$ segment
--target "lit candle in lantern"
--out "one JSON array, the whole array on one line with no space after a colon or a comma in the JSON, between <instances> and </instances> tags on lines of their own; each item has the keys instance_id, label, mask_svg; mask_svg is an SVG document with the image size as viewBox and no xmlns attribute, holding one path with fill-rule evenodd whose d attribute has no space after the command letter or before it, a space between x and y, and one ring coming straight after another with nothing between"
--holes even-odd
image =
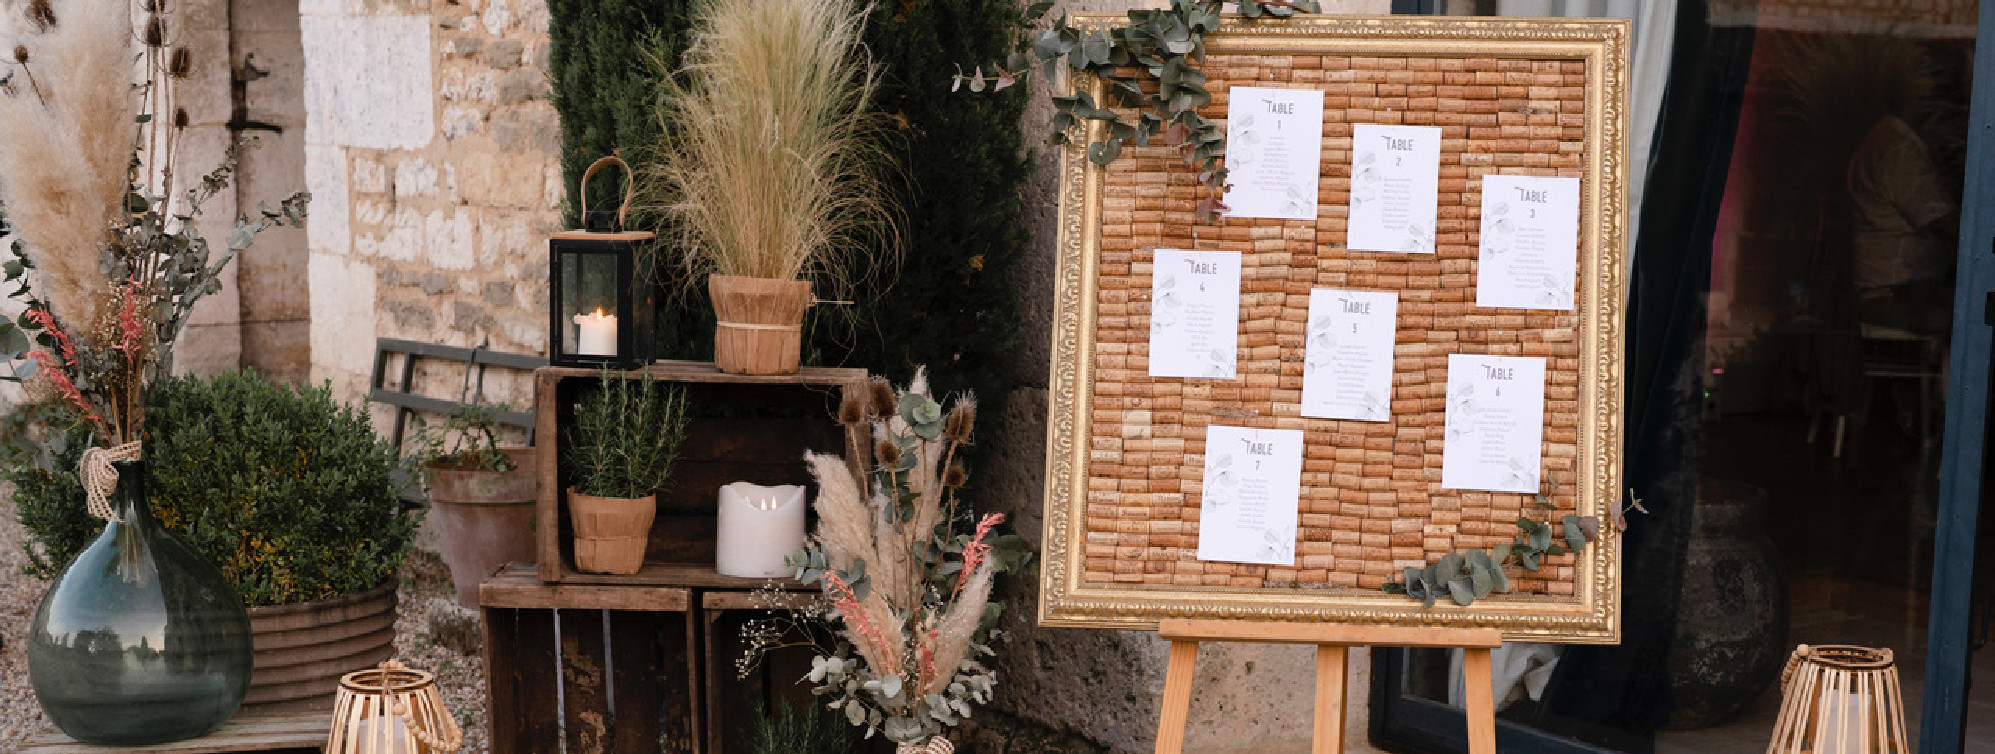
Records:
<instances>
[{"instance_id":1,"label":"lit candle in lantern","mask_svg":"<svg viewBox=\"0 0 1995 754\"><path fill-rule=\"evenodd\" d=\"M615 315L606 315L600 307L592 314L575 314L572 321L580 327L576 353L583 355L614 356L618 354L617 341L617 319Z\"/></svg>"},{"instance_id":2,"label":"lit candle in lantern","mask_svg":"<svg viewBox=\"0 0 1995 754\"><path fill-rule=\"evenodd\" d=\"M354 738L359 744L357 751L369 754L410 754L410 736L407 728L400 717L391 713L384 718L364 717L357 721Z\"/></svg>"},{"instance_id":3,"label":"lit candle in lantern","mask_svg":"<svg viewBox=\"0 0 1995 754\"><path fill-rule=\"evenodd\" d=\"M793 569L784 561L804 546L806 523L805 487L792 485L767 487L737 481L720 488L717 525L716 570L723 575L750 578L776 578L792 575Z\"/></svg>"}]
</instances>

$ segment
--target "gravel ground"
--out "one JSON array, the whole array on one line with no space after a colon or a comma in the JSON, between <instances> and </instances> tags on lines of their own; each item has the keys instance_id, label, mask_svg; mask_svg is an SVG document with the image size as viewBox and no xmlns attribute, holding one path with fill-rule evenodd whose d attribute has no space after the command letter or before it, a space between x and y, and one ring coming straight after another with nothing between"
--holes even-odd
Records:
<instances>
[{"instance_id":1,"label":"gravel ground","mask_svg":"<svg viewBox=\"0 0 1995 754\"><path fill-rule=\"evenodd\" d=\"M419 550L404 569L399 597L396 646L397 656L407 665L435 672L448 708L454 711L467 738L460 754L485 754L488 750L484 705L485 692L482 660L476 648L476 613L456 607L449 597L453 592L447 570L436 555ZM23 574L22 532L15 518L11 489L0 489L0 752L13 752L29 737L51 727L36 704L27 676L25 652L27 630L47 584Z\"/></svg>"}]
</instances>

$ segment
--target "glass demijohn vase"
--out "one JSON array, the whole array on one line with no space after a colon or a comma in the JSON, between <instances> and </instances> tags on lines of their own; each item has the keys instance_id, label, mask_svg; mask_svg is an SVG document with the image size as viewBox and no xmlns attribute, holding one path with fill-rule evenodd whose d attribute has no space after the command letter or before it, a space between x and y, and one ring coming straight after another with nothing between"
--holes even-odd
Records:
<instances>
[{"instance_id":1,"label":"glass demijohn vase","mask_svg":"<svg viewBox=\"0 0 1995 754\"><path fill-rule=\"evenodd\" d=\"M28 655L30 679L42 709L63 733L88 744L133 746L184 740L211 732L232 717L246 695L252 666L251 630L242 601L229 581L213 565L156 524L145 501L143 462L120 462L112 506L124 523L114 521L65 569L46 593L31 627Z\"/></svg>"}]
</instances>

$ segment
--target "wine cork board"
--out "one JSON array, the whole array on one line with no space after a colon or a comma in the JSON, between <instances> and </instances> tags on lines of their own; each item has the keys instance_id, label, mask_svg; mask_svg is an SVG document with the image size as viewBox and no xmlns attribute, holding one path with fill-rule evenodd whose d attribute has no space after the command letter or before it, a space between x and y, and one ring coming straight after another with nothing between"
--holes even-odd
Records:
<instances>
[{"instance_id":1,"label":"wine cork board","mask_svg":"<svg viewBox=\"0 0 1995 754\"><path fill-rule=\"evenodd\" d=\"M1105 168L1087 161L1086 144L1107 131L1099 121L1077 127L1063 153L1040 621L1057 626L1149 628L1165 616L1496 628L1519 640L1606 644L1619 640L1619 538L1611 522L1581 555L1546 556L1537 572L1506 566L1512 589L1461 607L1444 596L1432 608L1379 587L1449 553L1512 542L1520 516L1559 525L1568 513L1610 523L1620 502L1626 87L1630 26L1618 20L1313 17L1229 25L1207 36L1204 70L1214 101L1200 113L1223 123L1231 86L1320 89L1325 103L1317 217L1312 221L1223 218L1201 224L1197 205L1207 192L1173 146L1131 146ZM1532 494L1446 490L1440 473L1450 354L1537 356L1547 363L1541 463L1548 510ZM1492 174L1577 177L1581 186L1575 310L1484 309L1475 305L1482 178ZM1280 567L1198 559L1205 432L1212 425L1303 431L1304 451L1294 565ZM1310 293L1315 288L1394 291L1399 298L1389 421L1305 419L1299 412ZM1237 379L1166 378L1149 376L1151 264L1158 249L1227 250L1241 254ZM1383 253L1345 248L1354 125L1438 125L1442 138L1434 254ZM1073 76L1066 87L1110 102L1101 81ZM1080 16L1084 27L1125 23L1120 16Z\"/></svg>"}]
</instances>

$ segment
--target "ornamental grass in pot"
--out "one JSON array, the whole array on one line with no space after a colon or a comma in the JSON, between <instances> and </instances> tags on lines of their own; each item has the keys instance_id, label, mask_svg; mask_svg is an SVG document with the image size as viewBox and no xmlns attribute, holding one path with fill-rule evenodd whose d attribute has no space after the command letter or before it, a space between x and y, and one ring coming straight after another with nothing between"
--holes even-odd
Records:
<instances>
[{"instance_id":1,"label":"ornamental grass in pot","mask_svg":"<svg viewBox=\"0 0 1995 754\"><path fill-rule=\"evenodd\" d=\"M497 407L469 405L440 425L420 424L414 462L422 477L436 520L435 529L456 589L460 606L477 608L479 584L507 562L534 560L533 524L538 490L534 448L500 446Z\"/></svg>"},{"instance_id":2,"label":"ornamental grass in pot","mask_svg":"<svg viewBox=\"0 0 1995 754\"><path fill-rule=\"evenodd\" d=\"M672 55L663 45L652 51L660 71L656 115L664 127L652 159L642 164L642 205L665 229L686 282L694 284L705 275L717 318L715 362L724 373L787 374L798 371L805 310L813 303L813 283L826 293L845 293L864 266L857 256L877 239L887 239L879 248L895 249L896 223L878 180L879 166L889 164L880 145L882 118L870 110L878 80L861 43L866 9L848 0L716 0L706 5L677 72L665 68Z\"/></svg>"},{"instance_id":3,"label":"ornamental grass in pot","mask_svg":"<svg viewBox=\"0 0 1995 754\"><path fill-rule=\"evenodd\" d=\"M573 483L567 490L569 515L573 528L573 550L576 569L589 573L631 575L641 570L656 509L656 495L669 481L686 428L686 398L682 388L657 382L647 371L637 378L623 378L605 370L596 386L583 395L572 422L562 437L562 460Z\"/></svg>"}]
</instances>

